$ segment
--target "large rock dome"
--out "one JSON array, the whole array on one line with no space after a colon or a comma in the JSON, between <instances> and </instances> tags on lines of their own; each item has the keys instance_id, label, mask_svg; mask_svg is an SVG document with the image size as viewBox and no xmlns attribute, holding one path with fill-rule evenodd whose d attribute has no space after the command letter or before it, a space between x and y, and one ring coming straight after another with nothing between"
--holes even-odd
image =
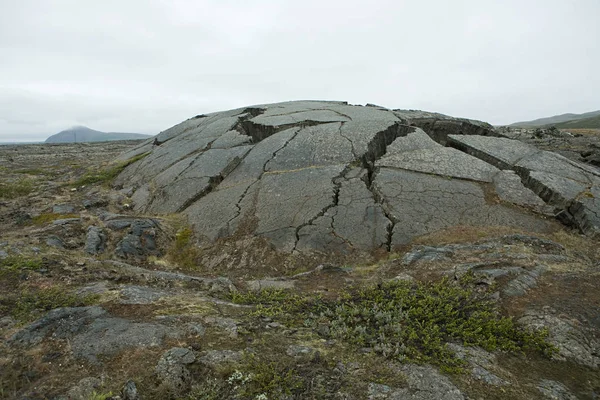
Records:
<instances>
[{"instance_id":1,"label":"large rock dome","mask_svg":"<svg viewBox=\"0 0 600 400\"><path fill-rule=\"evenodd\" d=\"M455 226L505 226L532 231L546 231L556 224L554 216L592 236L600 230L600 174L598 170L517 141L501 137L489 124L418 111L391 110L376 106L354 106L343 102L297 101L256 106L194 117L161 133L121 156L120 161L149 152L146 157L126 168L117 180L117 185L134 189L132 200L137 211L154 214L183 213L197 234L207 244L224 237L247 235L264 237L277 249L285 252L302 251L350 252L355 251L391 250L420 236Z\"/></svg>"}]
</instances>

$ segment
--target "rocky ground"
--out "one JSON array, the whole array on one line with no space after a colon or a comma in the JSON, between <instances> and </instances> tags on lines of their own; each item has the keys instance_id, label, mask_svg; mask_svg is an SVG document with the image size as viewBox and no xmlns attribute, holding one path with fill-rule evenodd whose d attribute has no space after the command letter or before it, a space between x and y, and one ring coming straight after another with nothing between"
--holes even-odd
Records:
<instances>
[{"instance_id":1,"label":"rocky ground","mask_svg":"<svg viewBox=\"0 0 600 400\"><path fill-rule=\"evenodd\" d=\"M600 397L600 252L598 242L560 225L543 233L529 231L526 227L454 226L426 234L390 251L375 252L366 258L281 255L258 238L233 237L211 249L198 249L186 221L179 215L163 214L161 218L132 209L131 189L114 189L110 183L126 165L110 163L120 153L137 145L131 142L89 144L0 146L0 399L222 399L595 399Z\"/></svg>"}]
</instances>

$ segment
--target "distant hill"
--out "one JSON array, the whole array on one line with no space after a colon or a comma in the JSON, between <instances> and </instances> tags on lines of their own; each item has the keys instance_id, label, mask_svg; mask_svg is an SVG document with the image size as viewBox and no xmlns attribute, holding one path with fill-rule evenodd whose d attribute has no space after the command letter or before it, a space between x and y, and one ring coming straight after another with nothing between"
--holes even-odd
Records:
<instances>
[{"instance_id":1,"label":"distant hill","mask_svg":"<svg viewBox=\"0 0 600 400\"><path fill-rule=\"evenodd\" d=\"M563 128L558 124L575 121L580 121L587 120L584 123L585 126L577 126L577 127L569 125L570 128L594 128L594 126L588 126L589 123L594 123L593 118L600 116L600 110L581 114L576 114L570 113L528 121L517 122L509 125L515 127L532 128L552 125Z\"/></svg>"},{"instance_id":2,"label":"distant hill","mask_svg":"<svg viewBox=\"0 0 600 400\"><path fill-rule=\"evenodd\" d=\"M565 129L600 129L600 115L594 117L583 119L569 121L561 123L554 125L558 128Z\"/></svg>"},{"instance_id":3,"label":"distant hill","mask_svg":"<svg viewBox=\"0 0 600 400\"><path fill-rule=\"evenodd\" d=\"M62 131L47 138L45 143L62 143L85 142L99 142L106 141L125 140L146 139L152 136L149 135L135 133L103 132L94 130L83 126L77 126L72 128Z\"/></svg>"}]
</instances>

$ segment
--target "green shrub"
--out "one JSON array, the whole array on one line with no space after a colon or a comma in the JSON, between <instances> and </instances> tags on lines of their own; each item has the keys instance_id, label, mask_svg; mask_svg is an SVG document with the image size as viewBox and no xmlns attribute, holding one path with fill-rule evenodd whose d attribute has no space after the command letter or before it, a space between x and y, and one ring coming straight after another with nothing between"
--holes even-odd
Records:
<instances>
[{"instance_id":1,"label":"green shrub","mask_svg":"<svg viewBox=\"0 0 600 400\"><path fill-rule=\"evenodd\" d=\"M550 356L556 349L546 341L547 331L534 331L517 325L512 318L501 316L494 303L488 297L488 292L480 293L472 289L468 276L457 283L445 278L438 282L412 283L399 281L351 291L338 301L327 303L325 311L313 316L314 321L329 322L329 336L341 339L358 347L369 347L379 354L401 361L421 363L426 362L440 365L443 369L458 371L464 365L446 345L450 342L457 342L467 346L479 346L489 351L497 350L522 352L534 350Z\"/></svg>"},{"instance_id":2,"label":"green shrub","mask_svg":"<svg viewBox=\"0 0 600 400\"><path fill-rule=\"evenodd\" d=\"M339 339L355 347L372 349L376 353L399 361L436 364L448 371L459 372L465 364L448 348L447 343L454 342L469 346L479 346L489 351L497 350L522 352L532 351L550 355L557 350L545 340L548 334L546 330L532 330L517 325L512 318L501 315L496 305L490 298L490 291L475 291L470 274L456 282L446 279L436 282L413 282L394 281L364 288L356 288L344 293L336 301L305 297L282 290L264 290L259 292L233 293L232 300L237 303L256 304L250 315L285 318L287 323L303 321L309 327L328 327L318 331L329 337Z\"/></svg>"}]
</instances>

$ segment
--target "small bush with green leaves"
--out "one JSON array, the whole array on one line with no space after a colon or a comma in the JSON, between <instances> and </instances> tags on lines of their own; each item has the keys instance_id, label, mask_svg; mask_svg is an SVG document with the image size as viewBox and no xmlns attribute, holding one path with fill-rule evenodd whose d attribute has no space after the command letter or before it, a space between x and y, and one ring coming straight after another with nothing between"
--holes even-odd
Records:
<instances>
[{"instance_id":1,"label":"small bush with green leaves","mask_svg":"<svg viewBox=\"0 0 600 400\"><path fill-rule=\"evenodd\" d=\"M255 293L237 293L232 295L234 302L257 305L251 315L262 316L283 317L290 321L303 321L308 326L314 327L324 325L328 327L328 337L339 339L354 346L370 348L380 355L400 361L437 364L446 370L459 372L464 364L448 347L446 343L455 342L468 346L479 346L490 351L496 350L521 352L533 351L551 355L556 349L546 341L548 331L527 329L516 324L512 318L501 315L496 305L489 297L489 293L475 290L469 275L456 282L446 279L436 282L417 282L392 281L374 286L352 289L336 300L303 297L288 291L276 290L266 290Z\"/></svg>"},{"instance_id":2,"label":"small bush with green leaves","mask_svg":"<svg viewBox=\"0 0 600 400\"><path fill-rule=\"evenodd\" d=\"M348 292L338 301L327 304L326 310L314 316L314 321L328 321L330 335L360 347L369 347L381 355L403 361L420 363L425 362L437 364L448 370L459 370L463 364L447 347L448 342L458 342L468 346L479 346L487 350L521 351L536 351L548 355L552 354L556 349L546 341L547 331L534 331L517 325L512 318L501 316L494 302L489 299L488 293L475 291L471 286L469 275L456 283L446 278L438 282L415 283L396 281Z\"/></svg>"},{"instance_id":3,"label":"small bush with green leaves","mask_svg":"<svg viewBox=\"0 0 600 400\"><path fill-rule=\"evenodd\" d=\"M114 179L128 166L146 157L150 153L146 153L133 157L128 160L123 162L101 170L96 172L88 172L81 178L74 183L74 186L80 186L99 183L103 183L105 184L109 183Z\"/></svg>"},{"instance_id":4,"label":"small bush with green leaves","mask_svg":"<svg viewBox=\"0 0 600 400\"><path fill-rule=\"evenodd\" d=\"M21 179L14 182L0 182L0 199L12 199L23 196L29 195L34 189L34 184L33 180L29 179Z\"/></svg>"},{"instance_id":5,"label":"small bush with green leaves","mask_svg":"<svg viewBox=\"0 0 600 400\"><path fill-rule=\"evenodd\" d=\"M250 315L256 317L277 317L285 319L289 322L302 322L306 317L305 312L309 310L317 311L320 297L307 297L294 293L289 290L268 288L258 291L232 292L231 297L233 302L238 304L255 305L254 310L250 312Z\"/></svg>"}]
</instances>

